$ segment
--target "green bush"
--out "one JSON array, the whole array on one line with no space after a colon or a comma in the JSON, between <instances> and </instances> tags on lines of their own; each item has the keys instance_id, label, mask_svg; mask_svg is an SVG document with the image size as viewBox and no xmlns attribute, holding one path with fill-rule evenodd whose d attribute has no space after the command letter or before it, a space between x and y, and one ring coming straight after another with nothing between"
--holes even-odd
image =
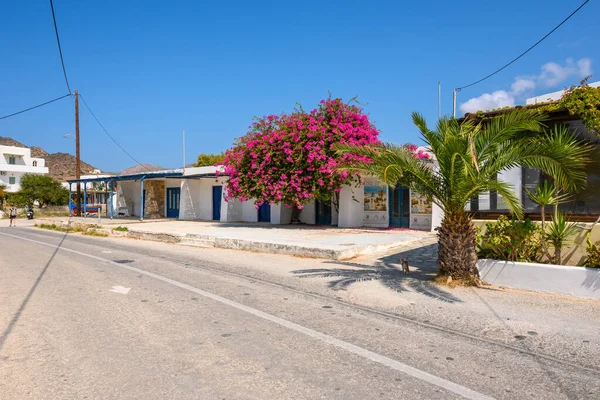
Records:
<instances>
[{"instance_id":1,"label":"green bush","mask_svg":"<svg viewBox=\"0 0 600 400\"><path fill-rule=\"evenodd\" d=\"M587 246L586 250L587 256L584 262L583 266L587 267L600 268L600 241L593 243L590 239L590 234L589 232L586 240Z\"/></svg>"},{"instance_id":2,"label":"green bush","mask_svg":"<svg viewBox=\"0 0 600 400\"><path fill-rule=\"evenodd\" d=\"M485 234L479 234L477 239L478 247L478 258L488 258L500 260L530 262L538 262L541 256L541 228L533 223L528 219L522 221L509 219L505 216L500 216L497 221L487 222Z\"/></svg>"},{"instance_id":3,"label":"green bush","mask_svg":"<svg viewBox=\"0 0 600 400\"><path fill-rule=\"evenodd\" d=\"M128 227L119 226L111 229L113 230L111 231L123 232L127 232L129 231Z\"/></svg>"}]
</instances>

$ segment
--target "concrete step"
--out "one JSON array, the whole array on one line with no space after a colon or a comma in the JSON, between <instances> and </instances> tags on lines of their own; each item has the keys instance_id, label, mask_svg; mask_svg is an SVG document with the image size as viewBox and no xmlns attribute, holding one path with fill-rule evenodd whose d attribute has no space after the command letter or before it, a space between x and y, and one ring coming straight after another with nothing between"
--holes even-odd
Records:
<instances>
[{"instance_id":1,"label":"concrete step","mask_svg":"<svg viewBox=\"0 0 600 400\"><path fill-rule=\"evenodd\" d=\"M185 235L187 236L182 237L180 243L180 244L185 245L199 247L215 247L215 238L205 237L189 236Z\"/></svg>"}]
</instances>

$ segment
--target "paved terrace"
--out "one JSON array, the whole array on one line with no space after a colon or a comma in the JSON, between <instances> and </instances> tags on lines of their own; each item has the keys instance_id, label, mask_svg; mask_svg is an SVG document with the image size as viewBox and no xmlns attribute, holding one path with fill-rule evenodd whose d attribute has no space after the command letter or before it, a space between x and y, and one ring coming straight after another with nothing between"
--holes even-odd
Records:
<instances>
[{"instance_id":1,"label":"paved terrace","mask_svg":"<svg viewBox=\"0 0 600 400\"><path fill-rule=\"evenodd\" d=\"M129 219L101 219L99 224L97 218L66 217L58 218L39 219L37 223L54 223L58 225L75 224L98 224L110 234L121 235L133 238L185 244L202 247L215 247L278 254L286 254L305 257L343 260L370 253L403 246L409 243L431 237L433 233L403 229L374 229L362 228L356 229L303 225L273 225L266 223L228 223L197 221L150 220L144 221ZM127 227L128 232L122 234L111 230L116 226Z\"/></svg>"}]
</instances>

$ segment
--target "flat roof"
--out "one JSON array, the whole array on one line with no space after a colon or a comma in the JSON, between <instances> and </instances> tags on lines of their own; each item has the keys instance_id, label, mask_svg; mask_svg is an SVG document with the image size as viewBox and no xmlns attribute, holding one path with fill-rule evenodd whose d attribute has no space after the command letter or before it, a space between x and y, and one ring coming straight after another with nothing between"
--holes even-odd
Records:
<instances>
[{"instance_id":1,"label":"flat roof","mask_svg":"<svg viewBox=\"0 0 600 400\"><path fill-rule=\"evenodd\" d=\"M175 177L183 177L183 170L179 169L175 169L177 170L152 171L141 173L121 175L106 176L102 177L90 178L84 178L67 180L68 183L96 182L119 181L135 180L144 179L160 178Z\"/></svg>"}]
</instances>

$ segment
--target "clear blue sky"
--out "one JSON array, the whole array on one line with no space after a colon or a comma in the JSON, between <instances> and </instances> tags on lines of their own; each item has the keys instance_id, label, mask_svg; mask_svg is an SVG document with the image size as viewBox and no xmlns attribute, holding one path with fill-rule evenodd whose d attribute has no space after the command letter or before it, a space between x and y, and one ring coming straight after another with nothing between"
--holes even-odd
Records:
<instances>
[{"instance_id":1,"label":"clear blue sky","mask_svg":"<svg viewBox=\"0 0 600 400\"><path fill-rule=\"evenodd\" d=\"M579 0L559 1L540 0L491 2L471 1L270 1L97 1L55 0L55 6L66 66L72 88L80 91L108 130L140 161L173 168L181 166L181 130L186 129L188 163L200 152L219 152L229 147L235 138L244 134L253 116L290 111L298 101L309 110L329 92L346 100L357 94L387 142L418 142L418 135L410 120L410 111L419 110L433 123L437 113L437 81L442 81L442 113L451 113L452 88L470 83L491 72L530 46L583 2ZM54 98L66 93L53 28L49 2L4 1L0 18L0 116ZM573 18L528 55L490 80L459 93L459 104L489 92L483 104L520 103L529 94L544 94L578 82L582 72L600 70L598 30L599 1L591 1ZM38 110L0 121L0 134L51 151L74 152L74 141L61 136L74 132L73 101L68 98ZM89 113L81 107L82 159L103 170L117 171L135 164L104 135ZM510 89L515 77L524 77L529 83Z\"/></svg>"}]
</instances>

